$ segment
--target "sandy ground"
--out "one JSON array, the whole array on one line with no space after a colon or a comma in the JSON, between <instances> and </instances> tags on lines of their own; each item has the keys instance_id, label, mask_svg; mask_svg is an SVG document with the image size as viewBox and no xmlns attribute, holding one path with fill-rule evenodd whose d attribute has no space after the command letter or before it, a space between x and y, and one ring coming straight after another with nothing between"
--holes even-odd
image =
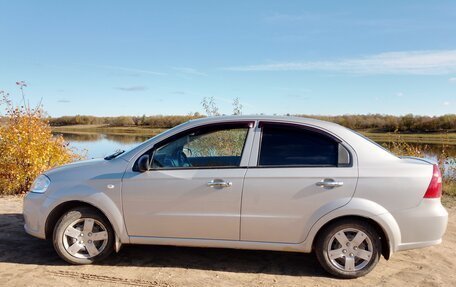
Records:
<instances>
[{"instance_id":1,"label":"sandy ground","mask_svg":"<svg viewBox=\"0 0 456 287\"><path fill-rule=\"evenodd\" d=\"M313 255L293 253L233 250L145 246L124 246L119 254L112 255L109 259L101 264L85 266L70 266L58 258L49 242L31 237L23 231L22 202L21 198L3 197L0 201L0 286L158 286L289 286L456 286L456 207L449 208L450 217L448 230L441 245L419 250L408 251L396 254L388 261L382 259L374 271L365 277L352 280L339 280L331 278L321 269Z\"/></svg>"}]
</instances>

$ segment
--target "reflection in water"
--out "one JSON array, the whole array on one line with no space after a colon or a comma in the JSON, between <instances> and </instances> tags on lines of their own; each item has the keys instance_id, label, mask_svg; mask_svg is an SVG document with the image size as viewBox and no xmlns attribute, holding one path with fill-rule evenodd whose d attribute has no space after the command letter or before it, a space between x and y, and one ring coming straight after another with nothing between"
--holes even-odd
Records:
<instances>
[{"instance_id":1,"label":"reflection in water","mask_svg":"<svg viewBox=\"0 0 456 287\"><path fill-rule=\"evenodd\" d=\"M66 133L68 132L63 133L59 132L53 134L59 134L64 137L66 141L70 142L92 142L101 140L106 139L123 144L139 143L144 141L150 138L149 136L133 135L120 135L112 134L90 133Z\"/></svg>"},{"instance_id":2,"label":"reflection in water","mask_svg":"<svg viewBox=\"0 0 456 287\"><path fill-rule=\"evenodd\" d=\"M150 138L149 136L131 135L126 135L128 136L122 135L116 135L108 134L104 136L106 136L106 139L110 140L124 144L140 143Z\"/></svg>"},{"instance_id":3,"label":"reflection in water","mask_svg":"<svg viewBox=\"0 0 456 287\"><path fill-rule=\"evenodd\" d=\"M102 134L94 133L58 133L55 132L52 134L57 135L62 135L66 141L71 142L75 141L77 142L79 141L92 142L100 140L102 138Z\"/></svg>"}]
</instances>

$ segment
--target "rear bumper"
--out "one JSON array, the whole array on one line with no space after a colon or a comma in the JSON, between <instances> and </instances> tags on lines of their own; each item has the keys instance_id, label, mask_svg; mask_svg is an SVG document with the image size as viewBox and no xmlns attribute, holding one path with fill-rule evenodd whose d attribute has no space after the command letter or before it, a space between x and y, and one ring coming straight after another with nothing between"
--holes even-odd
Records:
<instances>
[{"instance_id":1,"label":"rear bumper","mask_svg":"<svg viewBox=\"0 0 456 287\"><path fill-rule=\"evenodd\" d=\"M447 228L448 214L446 210L442 205L440 199L423 199L417 207L393 213L392 214L399 226L401 237L400 243L396 246L395 251L399 251L425 247L438 244L442 242L442 238Z\"/></svg>"}]
</instances>

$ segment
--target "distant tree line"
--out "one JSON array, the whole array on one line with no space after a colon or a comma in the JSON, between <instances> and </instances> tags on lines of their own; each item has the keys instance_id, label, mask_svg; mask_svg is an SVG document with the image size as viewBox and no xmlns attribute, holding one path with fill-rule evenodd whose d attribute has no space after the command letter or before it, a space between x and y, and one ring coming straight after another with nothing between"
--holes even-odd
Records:
<instances>
[{"instance_id":1,"label":"distant tree line","mask_svg":"<svg viewBox=\"0 0 456 287\"><path fill-rule=\"evenodd\" d=\"M302 115L297 116L313 118L334 122L349 128L357 130L368 130L374 132L409 132L413 133L422 132L433 132L456 131L456 114L452 114L439 116L418 116L410 114L402 116L398 116L375 114L370 114L366 115L352 115L330 116ZM182 116L168 116L164 115L148 116L130 116L108 117L100 117L80 115L72 116L66 116L55 118L50 118L49 121L52 126L81 125L107 125L115 127L128 126L136 126L156 128L170 128L192 119L203 117L200 113Z\"/></svg>"},{"instance_id":2,"label":"distant tree line","mask_svg":"<svg viewBox=\"0 0 456 287\"><path fill-rule=\"evenodd\" d=\"M192 119L203 117L200 114L196 113L195 114L182 116L166 116L162 115L150 116L129 116L107 117L100 117L83 115L69 116L65 116L54 118L49 118L49 123L53 126L83 125L107 125L115 127L136 126L159 128L170 128Z\"/></svg>"}]
</instances>

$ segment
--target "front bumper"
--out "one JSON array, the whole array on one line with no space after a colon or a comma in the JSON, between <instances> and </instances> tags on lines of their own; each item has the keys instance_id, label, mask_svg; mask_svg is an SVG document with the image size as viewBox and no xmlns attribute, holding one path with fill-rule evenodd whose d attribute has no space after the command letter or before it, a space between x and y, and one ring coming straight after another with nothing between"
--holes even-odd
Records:
<instances>
[{"instance_id":1,"label":"front bumper","mask_svg":"<svg viewBox=\"0 0 456 287\"><path fill-rule=\"evenodd\" d=\"M47 198L44 194L34 193L30 192L24 197L23 208L23 214L25 223L24 228L27 233L38 238L45 239L45 229L46 217L47 213L44 207L44 204Z\"/></svg>"},{"instance_id":2,"label":"front bumper","mask_svg":"<svg viewBox=\"0 0 456 287\"><path fill-rule=\"evenodd\" d=\"M417 207L405 210L400 212L392 213L398 224L401 232L401 239L396 251L400 251L405 250L425 247L438 244L442 242L442 238L446 230L448 221L448 213L441 203L440 199L423 199Z\"/></svg>"}]
</instances>

